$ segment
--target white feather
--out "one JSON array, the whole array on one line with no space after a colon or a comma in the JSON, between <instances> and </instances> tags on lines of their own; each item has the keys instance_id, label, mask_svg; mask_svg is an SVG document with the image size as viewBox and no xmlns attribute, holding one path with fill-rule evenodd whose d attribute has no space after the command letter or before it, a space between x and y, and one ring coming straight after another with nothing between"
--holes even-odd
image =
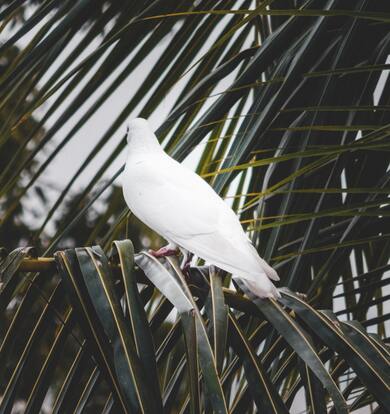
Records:
<instances>
[{"instance_id":1,"label":"white feather","mask_svg":"<svg viewBox=\"0 0 390 414\"><path fill-rule=\"evenodd\" d=\"M237 217L233 211L219 196L208 183L195 173L168 156L162 149L145 119L137 118L129 122L128 137L128 155L123 180L123 189L124 197L131 211L143 222L170 242L175 244L243 280L251 291L261 297L279 297L280 295L270 279L279 280L277 272L261 258L245 234Z\"/></svg>"}]
</instances>

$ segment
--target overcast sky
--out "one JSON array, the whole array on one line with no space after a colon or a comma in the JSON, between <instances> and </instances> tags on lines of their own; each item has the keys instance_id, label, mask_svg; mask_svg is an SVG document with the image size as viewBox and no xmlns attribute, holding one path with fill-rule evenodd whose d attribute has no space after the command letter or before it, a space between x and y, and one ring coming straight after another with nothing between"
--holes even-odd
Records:
<instances>
[{"instance_id":1,"label":"overcast sky","mask_svg":"<svg viewBox=\"0 0 390 414\"><path fill-rule=\"evenodd\" d=\"M43 175L39 179L38 183L45 186L50 198L54 201L58 193L77 170L97 142L129 101L149 70L153 66L181 23L179 21L173 32L163 39L158 47L142 62L78 132L70 142L59 153ZM99 96L133 56L135 51L114 71L111 77L98 88L95 93L59 131L46 147L45 153L41 160L45 159L55 147L57 143L61 141L85 112L93 101ZM80 177L72 188L73 192L77 191L85 186L120 141L126 130L126 121L90 164ZM190 74L187 74L171 91L164 99L162 104L154 112L149 121L155 130L166 118L183 85ZM78 34L72 40L58 59L38 84L43 85L48 78L52 75L61 62L74 48L82 38L82 34ZM54 123L64 107L73 99L80 90L78 87L67 99L45 125L46 129L50 128ZM126 151L123 151L105 174L105 178L110 178L126 160ZM187 158L184 162L191 168L195 168L199 155L204 144L200 144ZM18 40L18 46L22 48L27 45L46 20ZM62 90L59 90L33 114L38 118L42 117L51 104ZM75 65L97 48L100 42L96 39L79 57ZM147 94L137 107L130 118L137 116L148 97ZM7 39L14 30L6 30L0 33L0 40ZM229 82L232 77L228 77L218 87L215 93L222 90ZM109 48L90 73L92 74L112 48ZM37 209L36 200L30 197L27 208L32 205ZM199 58L208 47L208 42L198 56ZM217 98L209 98L209 105ZM37 223L37 217L29 218ZM213 42L213 37L210 37L209 42ZM121 184L120 177L116 183ZM219 32L217 27L214 36ZM46 212L42 210L42 218ZM51 231L51 225L47 229ZM54 186L58 191L53 190ZM31 16L32 8L29 13Z\"/></svg>"}]
</instances>

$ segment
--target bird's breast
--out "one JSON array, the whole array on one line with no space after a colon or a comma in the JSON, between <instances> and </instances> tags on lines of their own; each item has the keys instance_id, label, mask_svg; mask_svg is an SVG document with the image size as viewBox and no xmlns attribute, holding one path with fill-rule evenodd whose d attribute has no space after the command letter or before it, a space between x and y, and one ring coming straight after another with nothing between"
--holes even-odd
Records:
<instances>
[{"instance_id":1,"label":"bird's breast","mask_svg":"<svg viewBox=\"0 0 390 414\"><path fill-rule=\"evenodd\" d=\"M146 203L150 203L153 202L154 193L153 188L155 188L156 182L158 179L158 174L153 170L153 166L151 167L149 162L135 160L131 163L127 163L124 173L123 182L123 191L124 197L130 209L134 212L138 211L144 207Z\"/></svg>"}]
</instances>

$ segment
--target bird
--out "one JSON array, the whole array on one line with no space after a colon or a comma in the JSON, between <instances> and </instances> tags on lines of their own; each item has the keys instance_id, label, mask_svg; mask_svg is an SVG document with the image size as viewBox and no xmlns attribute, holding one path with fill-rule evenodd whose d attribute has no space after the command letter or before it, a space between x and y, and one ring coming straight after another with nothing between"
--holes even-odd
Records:
<instances>
[{"instance_id":1,"label":"bird","mask_svg":"<svg viewBox=\"0 0 390 414\"><path fill-rule=\"evenodd\" d=\"M168 256L181 251L185 254L189 252L211 264L231 274L233 278L237 278L245 284L248 290L258 297L276 299L280 297L280 293L272 281L279 281L277 272L265 260L261 258L242 227L237 215L206 181L189 168L169 156L163 149L146 119L136 118L128 121L127 136L127 157L122 182L123 196L131 212L140 220L166 240L169 244L152 253L156 257Z\"/></svg>"}]
</instances>

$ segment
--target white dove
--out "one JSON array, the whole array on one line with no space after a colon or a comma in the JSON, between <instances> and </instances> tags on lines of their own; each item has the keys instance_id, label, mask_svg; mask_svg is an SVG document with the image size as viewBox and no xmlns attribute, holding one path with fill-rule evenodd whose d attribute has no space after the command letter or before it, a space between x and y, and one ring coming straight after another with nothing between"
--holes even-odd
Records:
<instances>
[{"instance_id":1,"label":"white dove","mask_svg":"<svg viewBox=\"0 0 390 414\"><path fill-rule=\"evenodd\" d=\"M123 178L123 192L126 203L134 215L168 241L168 245L153 253L156 257L167 256L178 250L188 251L241 279L254 294L263 298L277 298L281 295L270 279L279 280L276 271L261 258L245 233L235 213L220 197L207 182L194 172L179 163L164 152L146 119L138 118L130 121L128 125L128 155Z\"/></svg>"}]
</instances>

